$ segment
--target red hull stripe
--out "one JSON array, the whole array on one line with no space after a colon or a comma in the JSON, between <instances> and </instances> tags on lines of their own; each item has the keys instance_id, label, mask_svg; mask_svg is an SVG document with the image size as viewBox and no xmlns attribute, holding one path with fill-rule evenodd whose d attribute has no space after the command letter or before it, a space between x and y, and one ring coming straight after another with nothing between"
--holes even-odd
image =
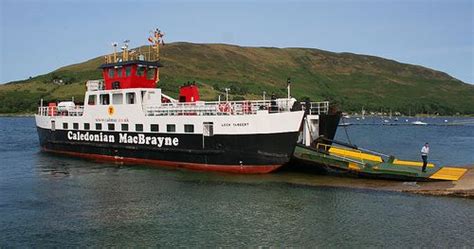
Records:
<instances>
[{"instance_id":1,"label":"red hull stripe","mask_svg":"<svg viewBox=\"0 0 474 249\"><path fill-rule=\"evenodd\" d=\"M105 155L74 152L57 150L48 149L43 147L43 151L84 158L102 161L115 161L133 164L142 164L154 166L173 167L178 168L182 168L194 170L214 171L235 173L250 174L259 174L268 173L274 171L282 166L280 165L230 165L206 164L202 164L183 162L178 162L158 160L126 157L111 156Z\"/></svg>"}]
</instances>

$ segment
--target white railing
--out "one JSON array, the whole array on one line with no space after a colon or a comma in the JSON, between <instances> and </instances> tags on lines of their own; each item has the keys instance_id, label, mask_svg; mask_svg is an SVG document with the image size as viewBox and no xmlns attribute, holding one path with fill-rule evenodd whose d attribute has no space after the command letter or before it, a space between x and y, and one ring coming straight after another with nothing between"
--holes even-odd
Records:
<instances>
[{"instance_id":1,"label":"white railing","mask_svg":"<svg viewBox=\"0 0 474 249\"><path fill-rule=\"evenodd\" d=\"M115 63L121 61L144 60L149 61L158 61L160 58L159 54L156 49L151 46L146 46L144 47L140 47L135 49L129 50L126 53L126 57L128 57L124 60L124 52L117 52L114 61L114 57L113 54L106 55L105 58L105 63Z\"/></svg>"},{"instance_id":2,"label":"white railing","mask_svg":"<svg viewBox=\"0 0 474 249\"><path fill-rule=\"evenodd\" d=\"M46 106L41 107L38 107L38 115L41 116L82 116L84 111L84 106L78 106L72 107L65 109L59 108L59 110L57 106Z\"/></svg>"},{"instance_id":3,"label":"white railing","mask_svg":"<svg viewBox=\"0 0 474 249\"><path fill-rule=\"evenodd\" d=\"M94 91L105 90L105 84L103 80L88 80L86 83L87 92L88 91Z\"/></svg>"},{"instance_id":4,"label":"white railing","mask_svg":"<svg viewBox=\"0 0 474 249\"><path fill-rule=\"evenodd\" d=\"M275 100L241 101L230 101L194 102L172 103L164 103L157 105L142 105L146 116L159 116L182 115L254 115L258 112L275 113L290 112L294 103L294 99L279 99ZM79 106L64 108L59 108L56 106L43 106L38 108L38 115L43 116L82 116L84 111L84 106ZM314 115L319 114L327 114L329 109L329 102L325 101L326 102L310 102L309 114ZM304 111L306 107L306 103L302 103Z\"/></svg>"},{"instance_id":5,"label":"white railing","mask_svg":"<svg viewBox=\"0 0 474 249\"><path fill-rule=\"evenodd\" d=\"M329 111L329 101L324 101L322 102L309 102L309 108L308 113L308 114L313 115L327 114ZM306 106L308 103L302 102L301 101L301 106L302 104L304 110L306 110L307 106Z\"/></svg>"},{"instance_id":6,"label":"white railing","mask_svg":"<svg viewBox=\"0 0 474 249\"><path fill-rule=\"evenodd\" d=\"M276 99L278 100L240 101L222 101L183 103L164 103L160 105L145 105L143 106L146 116L181 115L253 115L260 111L270 113L287 112L291 111L294 100L288 99Z\"/></svg>"}]
</instances>

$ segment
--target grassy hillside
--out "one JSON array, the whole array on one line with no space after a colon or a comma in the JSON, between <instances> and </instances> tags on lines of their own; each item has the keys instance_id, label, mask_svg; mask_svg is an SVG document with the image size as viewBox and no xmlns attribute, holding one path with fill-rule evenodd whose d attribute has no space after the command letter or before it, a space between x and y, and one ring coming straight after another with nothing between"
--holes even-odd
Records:
<instances>
[{"instance_id":1,"label":"grassy hillside","mask_svg":"<svg viewBox=\"0 0 474 249\"><path fill-rule=\"evenodd\" d=\"M163 47L161 56L165 67L161 69L161 78L160 87L169 95L176 96L180 85L188 81L198 81L203 99L216 99L225 87L231 87L231 97L235 99L250 98L258 98L264 90L269 94L274 93L278 96L286 96L286 78L290 76L292 80L292 95L298 98L309 98L313 100L330 100L337 103L344 111L359 110L364 106L366 110L389 110L415 113L430 112L438 112L442 114L474 114L474 86L462 82L444 73L419 66L406 64L378 57L345 53L336 53L314 49L300 48L261 48L216 44L171 43ZM67 66L50 73L22 81L13 82L0 86L0 113L34 112L40 97L46 101L72 98L81 101L85 90L85 82L89 79L101 79L101 72L97 68L103 61L103 56L81 63ZM54 79L62 79L65 85L53 84Z\"/></svg>"}]
</instances>

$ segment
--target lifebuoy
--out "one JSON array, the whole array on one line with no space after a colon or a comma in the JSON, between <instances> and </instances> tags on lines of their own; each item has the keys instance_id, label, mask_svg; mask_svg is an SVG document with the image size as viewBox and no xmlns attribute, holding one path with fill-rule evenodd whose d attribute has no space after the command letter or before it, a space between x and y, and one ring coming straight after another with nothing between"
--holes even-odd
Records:
<instances>
[{"instance_id":1,"label":"lifebuoy","mask_svg":"<svg viewBox=\"0 0 474 249\"><path fill-rule=\"evenodd\" d=\"M229 103L222 103L218 105L218 109L220 112L224 112L226 113L231 111L231 107Z\"/></svg>"}]
</instances>

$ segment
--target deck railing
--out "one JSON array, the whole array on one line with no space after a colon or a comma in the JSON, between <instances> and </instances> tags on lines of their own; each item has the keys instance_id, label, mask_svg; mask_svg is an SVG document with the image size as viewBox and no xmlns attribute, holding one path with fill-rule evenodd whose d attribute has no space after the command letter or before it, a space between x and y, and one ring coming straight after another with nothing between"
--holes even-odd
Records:
<instances>
[{"instance_id":1,"label":"deck railing","mask_svg":"<svg viewBox=\"0 0 474 249\"><path fill-rule=\"evenodd\" d=\"M322 102L300 102L303 107L304 110L306 110L308 103L309 105L309 107L308 114L313 115L327 114L329 111L329 101L324 101Z\"/></svg>"},{"instance_id":2,"label":"deck railing","mask_svg":"<svg viewBox=\"0 0 474 249\"><path fill-rule=\"evenodd\" d=\"M41 107L38 107L38 115L41 116L82 116L84 111L84 106L79 106L64 108L59 108L59 110L57 106L45 106Z\"/></svg>"},{"instance_id":3,"label":"deck railing","mask_svg":"<svg viewBox=\"0 0 474 249\"><path fill-rule=\"evenodd\" d=\"M365 163L364 158L362 155L362 151L358 150L354 150L354 152L358 153L358 156L354 157L350 157L345 154L342 155L333 153L332 154L330 153L331 156L338 158L344 161L349 162L355 163L360 165L365 168L366 162ZM316 145L316 149L319 151L329 152L332 145L321 143L317 143Z\"/></svg>"},{"instance_id":4,"label":"deck railing","mask_svg":"<svg viewBox=\"0 0 474 249\"><path fill-rule=\"evenodd\" d=\"M160 116L183 115L254 115L260 112L273 113L290 112L295 100L287 99L278 99L276 100L238 101L222 101L200 102L167 103L148 105L143 105L143 109L146 116ZM63 108L59 108L56 106L43 106L38 108L38 115L43 116L82 116L84 111L84 106L79 106ZM328 114L329 102L311 102L309 113L314 115L317 114Z\"/></svg>"},{"instance_id":5,"label":"deck railing","mask_svg":"<svg viewBox=\"0 0 474 249\"><path fill-rule=\"evenodd\" d=\"M294 102L290 99L280 99L276 100L242 101L222 101L183 103L164 103L160 105L144 105L144 111L147 116L180 115L251 115L255 114L259 111L274 113L283 112L289 112Z\"/></svg>"},{"instance_id":6,"label":"deck railing","mask_svg":"<svg viewBox=\"0 0 474 249\"><path fill-rule=\"evenodd\" d=\"M143 47L139 47L134 49L128 50L127 55L128 57L127 61L138 60L153 61L157 61L160 59L159 55L156 51L152 46L147 46ZM115 56L115 61L113 54L106 55L105 58L105 63L115 63L123 60L124 51L121 52L117 52Z\"/></svg>"}]
</instances>

